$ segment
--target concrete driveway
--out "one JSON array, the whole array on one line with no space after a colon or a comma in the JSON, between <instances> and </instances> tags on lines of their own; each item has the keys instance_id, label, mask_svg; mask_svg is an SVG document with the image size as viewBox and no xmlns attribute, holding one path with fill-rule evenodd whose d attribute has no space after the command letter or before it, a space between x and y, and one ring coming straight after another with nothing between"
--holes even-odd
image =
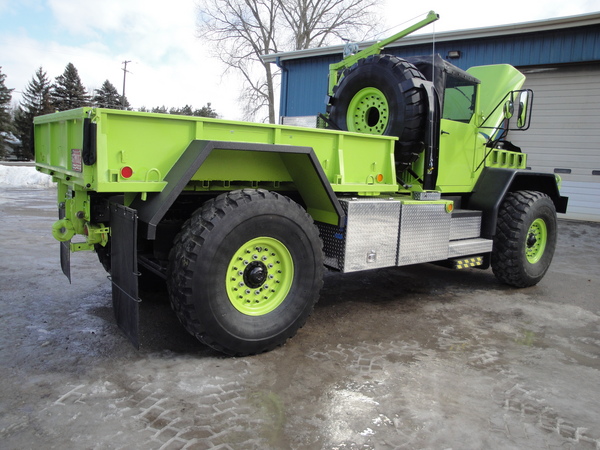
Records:
<instances>
[{"instance_id":1,"label":"concrete driveway","mask_svg":"<svg viewBox=\"0 0 600 450\"><path fill-rule=\"evenodd\" d=\"M229 359L203 346L185 332L170 309L164 290L142 293L141 317L142 349L135 351L114 323L109 282L94 254L75 254L72 258L73 285L69 285L59 268L58 245L51 237L50 226L56 217L54 191L0 189L0 447L4 449L48 448L65 449L206 449L418 449L547 448L600 449L600 224L561 221L558 250L549 273L537 287L516 290L498 283L490 271L451 271L431 264L353 274L328 273L316 311L298 335L276 351L253 357Z\"/></svg>"}]
</instances>

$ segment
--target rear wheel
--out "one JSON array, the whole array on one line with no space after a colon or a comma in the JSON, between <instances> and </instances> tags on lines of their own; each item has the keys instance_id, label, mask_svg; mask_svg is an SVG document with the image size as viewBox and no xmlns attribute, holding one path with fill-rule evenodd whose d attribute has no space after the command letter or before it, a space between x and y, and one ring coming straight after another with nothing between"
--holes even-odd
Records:
<instances>
[{"instance_id":1,"label":"rear wheel","mask_svg":"<svg viewBox=\"0 0 600 450\"><path fill-rule=\"evenodd\" d=\"M557 220L554 204L548 196L540 192L532 191L519 191L508 194L500 208L491 262L493 271L497 278L507 284L519 287L525 287L537 284L543 277L547 271L552 260L556 244L557 230Z\"/></svg>"},{"instance_id":2,"label":"rear wheel","mask_svg":"<svg viewBox=\"0 0 600 450\"><path fill-rule=\"evenodd\" d=\"M185 328L204 343L222 352L233 355L245 355L264 352L282 344L297 332L311 313L318 298L323 276L322 247L318 232L310 217L300 206L284 196L263 190L244 190L223 194L207 202L186 222L171 251L167 280L172 306Z\"/></svg>"}]
</instances>

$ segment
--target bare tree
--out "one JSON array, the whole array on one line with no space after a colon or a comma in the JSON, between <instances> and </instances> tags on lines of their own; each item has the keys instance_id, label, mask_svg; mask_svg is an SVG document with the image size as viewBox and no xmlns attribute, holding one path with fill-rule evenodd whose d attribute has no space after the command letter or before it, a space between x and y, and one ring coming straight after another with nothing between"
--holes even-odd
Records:
<instances>
[{"instance_id":1,"label":"bare tree","mask_svg":"<svg viewBox=\"0 0 600 450\"><path fill-rule=\"evenodd\" d=\"M373 11L378 4L378 0L277 0L280 5L283 17L292 34L294 49L298 50L324 46L329 44L334 37L345 40L350 39L363 38L374 30L376 25L379 21Z\"/></svg>"},{"instance_id":2,"label":"bare tree","mask_svg":"<svg viewBox=\"0 0 600 450\"><path fill-rule=\"evenodd\" d=\"M275 124L275 79L279 72L274 66L261 60L260 55L282 51L305 49L329 44L335 38L361 39L372 30L376 22L373 10L380 0L200 0L198 24L199 37L216 44L214 48L216 54L228 69L240 73L244 81L239 99L244 104L244 117L249 120L257 119ZM266 111L265 117L258 116Z\"/></svg>"}]
</instances>

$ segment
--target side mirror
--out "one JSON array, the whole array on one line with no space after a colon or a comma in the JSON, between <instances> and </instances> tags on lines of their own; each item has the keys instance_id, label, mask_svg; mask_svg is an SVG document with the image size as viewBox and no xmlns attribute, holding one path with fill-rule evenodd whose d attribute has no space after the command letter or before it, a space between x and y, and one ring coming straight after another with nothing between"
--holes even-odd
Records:
<instances>
[{"instance_id":1,"label":"side mirror","mask_svg":"<svg viewBox=\"0 0 600 450\"><path fill-rule=\"evenodd\" d=\"M504 116L508 123L508 130L526 130L530 127L532 105L533 103L533 91L529 89L513 91L509 95L510 99L504 104ZM516 107L516 115L515 112L515 105Z\"/></svg>"},{"instance_id":2,"label":"side mirror","mask_svg":"<svg viewBox=\"0 0 600 450\"><path fill-rule=\"evenodd\" d=\"M497 132L513 131L518 130L525 131L530 127L532 106L533 104L533 91L530 89L509 91L499 103L497 103L492 112L485 117L481 113L477 116L481 121L479 128L493 129ZM502 120L496 127L484 126L490 117L494 121Z\"/></svg>"},{"instance_id":3,"label":"side mirror","mask_svg":"<svg viewBox=\"0 0 600 450\"><path fill-rule=\"evenodd\" d=\"M530 111L529 106L532 102L533 93L530 89L525 91L522 91L519 97L519 105L517 123L517 127L520 129L524 128L529 125L528 120Z\"/></svg>"}]
</instances>

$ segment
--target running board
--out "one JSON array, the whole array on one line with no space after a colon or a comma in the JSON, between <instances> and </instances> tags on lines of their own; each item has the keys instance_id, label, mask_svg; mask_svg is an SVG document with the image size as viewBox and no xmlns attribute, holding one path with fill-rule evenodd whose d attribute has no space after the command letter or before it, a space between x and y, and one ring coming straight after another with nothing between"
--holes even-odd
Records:
<instances>
[{"instance_id":1,"label":"running board","mask_svg":"<svg viewBox=\"0 0 600 450\"><path fill-rule=\"evenodd\" d=\"M491 252L493 247L493 241L489 239L479 238L472 239L466 239L454 241L450 241L449 246L448 258L450 259L470 255L478 255Z\"/></svg>"}]
</instances>

